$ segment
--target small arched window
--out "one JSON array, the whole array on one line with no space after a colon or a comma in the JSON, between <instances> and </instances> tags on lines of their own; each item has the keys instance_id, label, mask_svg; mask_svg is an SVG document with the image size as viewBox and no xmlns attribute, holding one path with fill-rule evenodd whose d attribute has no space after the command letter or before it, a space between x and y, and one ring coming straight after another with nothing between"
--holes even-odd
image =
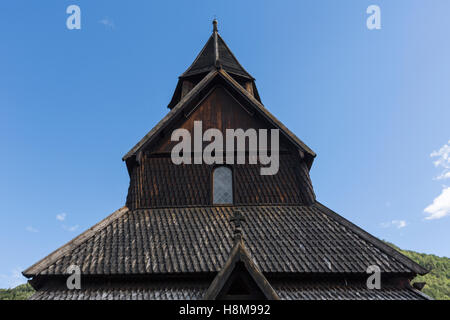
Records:
<instances>
[{"instance_id":1,"label":"small arched window","mask_svg":"<svg viewBox=\"0 0 450 320\"><path fill-rule=\"evenodd\" d=\"M214 169L213 174L213 204L233 204L233 184L232 171L230 168L223 166Z\"/></svg>"}]
</instances>

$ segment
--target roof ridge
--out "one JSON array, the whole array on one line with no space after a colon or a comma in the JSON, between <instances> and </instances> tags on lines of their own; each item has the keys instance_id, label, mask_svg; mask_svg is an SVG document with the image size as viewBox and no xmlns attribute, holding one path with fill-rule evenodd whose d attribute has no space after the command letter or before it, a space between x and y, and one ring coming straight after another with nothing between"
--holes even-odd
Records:
<instances>
[{"instance_id":1,"label":"roof ridge","mask_svg":"<svg viewBox=\"0 0 450 320\"><path fill-rule=\"evenodd\" d=\"M187 70L180 75L180 78L184 77L188 75L191 69L193 69L193 68L199 60L202 55L202 54L206 49L206 48L211 40L213 40L212 38L213 36L211 35L206 42L202 48L200 52L196 57L190 66L189 66Z\"/></svg>"},{"instance_id":2,"label":"roof ridge","mask_svg":"<svg viewBox=\"0 0 450 320\"><path fill-rule=\"evenodd\" d=\"M218 37L217 24L216 22L215 27L213 32L214 44L214 64L216 68L220 67L220 60L218 44Z\"/></svg>"},{"instance_id":3,"label":"roof ridge","mask_svg":"<svg viewBox=\"0 0 450 320\"><path fill-rule=\"evenodd\" d=\"M348 228L362 238L372 244L380 250L389 256L394 259L421 275L427 274L430 271L428 270L409 258L399 252L382 241L361 228L319 202L317 201L311 206L316 206L321 212L325 214L329 217Z\"/></svg>"},{"instance_id":4,"label":"roof ridge","mask_svg":"<svg viewBox=\"0 0 450 320\"><path fill-rule=\"evenodd\" d=\"M242 70L253 80L255 80L247 71L242 65L236 57L232 51L226 43L224 39L221 37L219 33L217 34L219 39L223 42L223 44L228 51L234 59L235 61Z\"/></svg>"},{"instance_id":5,"label":"roof ridge","mask_svg":"<svg viewBox=\"0 0 450 320\"><path fill-rule=\"evenodd\" d=\"M211 71L191 90L165 115L144 137L125 155L123 156L122 160L125 160L130 157L134 154L144 145L158 132L164 128L168 121L172 119L178 113L182 107L194 97L196 93L200 91L209 81L213 76L217 74L216 70Z\"/></svg>"},{"instance_id":6,"label":"roof ridge","mask_svg":"<svg viewBox=\"0 0 450 320\"><path fill-rule=\"evenodd\" d=\"M28 278L35 275L39 273L43 270L48 267L62 257L68 252L77 247L81 245L95 235L95 233L103 229L109 225L109 224L130 210L125 206L124 206L111 214L90 228L86 230L76 237L62 246L52 252L45 257L34 264L21 273Z\"/></svg>"},{"instance_id":7,"label":"roof ridge","mask_svg":"<svg viewBox=\"0 0 450 320\"><path fill-rule=\"evenodd\" d=\"M307 153L311 154L314 158L317 154L310 148L301 140L293 133L279 120L260 102L254 97L246 90L232 77L224 70L222 69L217 72L225 76L224 77L228 80L247 98L253 103L257 105L260 110L270 119L275 122L274 124L281 129L292 139L304 149Z\"/></svg>"}]
</instances>

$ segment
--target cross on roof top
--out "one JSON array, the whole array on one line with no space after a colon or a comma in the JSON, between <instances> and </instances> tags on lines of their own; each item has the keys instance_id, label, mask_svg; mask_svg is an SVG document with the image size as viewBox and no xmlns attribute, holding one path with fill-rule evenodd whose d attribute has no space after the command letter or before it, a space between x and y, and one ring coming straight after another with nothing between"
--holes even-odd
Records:
<instances>
[{"instance_id":1,"label":"cross on roof top","mask_svg":"<svg viewBox=\"0 0 450 320\"><path fill-rule=\"evenodd\" d=\"M245 218L241 213L239 210L235 210L234 212L234 216L229 220L234 224L234 235L235 239L239 239L242 235L242 222L245 222Z\"/></svg>"}]
</instances>

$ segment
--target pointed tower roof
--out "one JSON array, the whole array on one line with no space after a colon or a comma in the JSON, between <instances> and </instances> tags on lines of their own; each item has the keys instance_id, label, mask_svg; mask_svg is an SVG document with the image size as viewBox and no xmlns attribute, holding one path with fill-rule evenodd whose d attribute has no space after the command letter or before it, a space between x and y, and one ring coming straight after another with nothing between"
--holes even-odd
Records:
<instances>
[{"instance_id":1,"label":"pointed tower roof","mask_svg":"<svg viewBox=\"0 0 450 320\"><path fill-rule=\"evenodd\" d=\"M215 18L213 21L213 30L211 35L202 49L190 67L179 77L178 82L173 95L167 107L171 109L197 84L212 71L223 70L248 91L252 94L257 101L262 103L255 83L255 79L245 70L236 58L218 32L217 26L218 22Z\"/></svg>"},{"instance_id":2,"label":"pointed tower roof","mask_svg":"<svg viewBox=\"0 0 450 320\"><path fill-rule=\"evenodd\" d=\"M213 32L203 48L192 64L179 78L183 78L209 72L214 69L222 68L231 74L240 76L251 80L255 80L242 66L236 58L220 35L219 35L217 26L218 22L215 18L213 21Z\"/></svg>"}]
</instances>

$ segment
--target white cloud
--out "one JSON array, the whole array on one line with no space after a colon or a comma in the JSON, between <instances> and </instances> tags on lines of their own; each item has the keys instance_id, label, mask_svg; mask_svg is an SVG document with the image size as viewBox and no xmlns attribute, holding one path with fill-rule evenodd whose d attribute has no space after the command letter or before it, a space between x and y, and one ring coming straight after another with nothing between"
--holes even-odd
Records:
<instances>
[{"instance_id":1,"label":"white cloud","mask_svg":"<svg viewBox=\"0 0 450 320\"><path fill-rule=\"evenodd\" d=\"M436 180L449 179L450 177L450 141L449 139L448 143L443 146L437 151L433 151L430 155L430 157L435 158L437 159L433 161L433 164L437 167L442 168L442 171L443 170L441 174L435 178Z\"/></svg>"},{"instance_id":2,"label":"white cloud","mask_svg":"<svg viewBox=\"0 0 450 320\"><path fill-rule=\"evenodd\" d=\"M404 220L394 220L392 221L393 225L394 225L399 229L405 227L406 225L406 221Z\"/></svg>"},{"instance_id":3,"label":"white cloud","mask_svg":"<svg viewBox=\"0 0 450 320\"><path fill-rule=\"evenodd\" d=\"M79 225L69 226L63 225L63 229L68 231L72 232L76 231L79 227Z\"/></svg>"},{"instance_id":4,"label":"white cloud","mask_svg":"<svg viewBox=\"0 0 450 320\"><path fill-rule=\"evenodd\" d=\"M72 232L76 231L79 227L79 225L67 226L69 225L63 224L62 223L62 228L67 231ZM56 219L61 222L65 221L67 217L67 215L66 213L63 213L56 215Z\"/></svg>"},{"instance_id":5,"label":"white cloud","mask_svg":"<svg viewBox=\"0 0 450 320\"><path fill-rule=\"evenodd\" d=\"M382 223L381 222L381 226L384 228L387 228L393 226L398 228L399 229L404 228L407 224L405 220L391 220L393 221Z\"/></svg>"},{"instance_id":6,"label":"white cloud","mask_svg":"<svg viewBox=\"0 0 450 320\"><path fill-rule=\"evenodd\" d=\"M106 18L101 19L99 22L99 23L104 25L106 27L113 29L115 27L114 22L110 19L106 17Z\"/></svg>"},{"instance_id":7,"label":"white cloud","mask_svg":"<svg viewBox=\"0 0 450 320\"><path fill-rule=\"evenodd\" d=\"M446 172L445 171L434 179L438 180L449 179L450 179L450 170Z\"/></svg>"},{"instance_id":8,"label":"white cloud","mask_svg":"<svg viewBox=\"0 0 450 320\"><path fill-rule=\"evenodd\" d=\"M39 231L37 229L31 226L27 226L25 229L27 230L25 231L36 233Z\"/></svg>"},{"instance_id":9,"label":"white cloud","mask_svg":"<svg viewBox=\"0 0 450 320\"><path fill-rule=\"evenodd\" d=\"M424 209L424 212L428 214L428 215L425 219L429 220L442 218L448 215L450 215L450 187L444 187L444 188L439 196L434 199L432 204L431 204Z\"/></svg>"},{"instance_id":10,"label":"white cloud","mask_svg":"<svg viewBox=\"0 0 450 320\"><path fill-rule=\"evenodd\" d=\"M0 287L3 288L12 288L17 286L26 282L26 281L25 277L21 274L22 267L18 267L13 269L9 275L1 274L0 275Z\"/></svg>"},{"instance_id":11,"label":"white cloud","mask_svg":"<svg viewBox=\"0 0 450 320\"><path fill-rule=\"evenodd\" d=\"M60 213L62 214L57 214L56 217L57 220L60 221L64 221L67 215L66 213Z\"/></svg>"}]
</instances>

